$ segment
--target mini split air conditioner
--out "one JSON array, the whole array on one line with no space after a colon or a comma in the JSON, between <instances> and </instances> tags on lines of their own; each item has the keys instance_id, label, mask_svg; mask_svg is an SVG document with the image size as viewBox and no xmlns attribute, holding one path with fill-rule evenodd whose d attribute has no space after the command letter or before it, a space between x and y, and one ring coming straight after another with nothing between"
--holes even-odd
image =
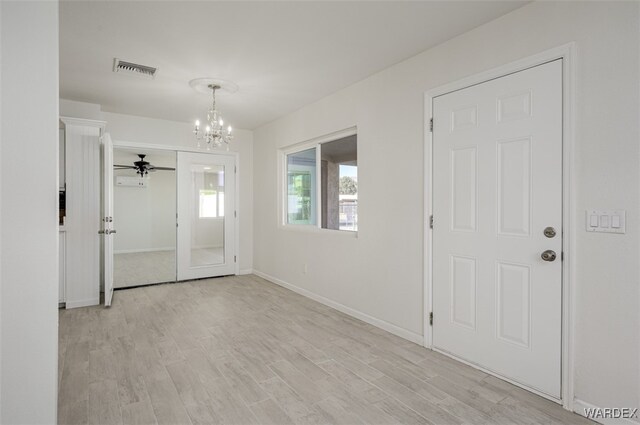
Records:
<instances>
[{"instance_id":1,"label":"mini split air conditioner","mask_svg":"<svg viewBox=\"0 0 640 425\"><path fill-rule=\"evenodd\" d=\"M149 183L149 178L141 178L138 176L116 176L116 186L123 187L130 187L147 188Z\"/></svg>"}]
</instances>

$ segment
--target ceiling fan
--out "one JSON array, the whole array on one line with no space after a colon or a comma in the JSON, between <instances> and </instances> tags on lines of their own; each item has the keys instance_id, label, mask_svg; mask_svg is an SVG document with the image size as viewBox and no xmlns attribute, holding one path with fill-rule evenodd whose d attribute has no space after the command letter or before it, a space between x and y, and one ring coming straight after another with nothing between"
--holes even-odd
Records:
<instances>
[{"instance_id":1,"label":"ceiling fan","mask_svg":"<svg viewBox=\"0 0 640 425\"><path fill-rule=\"evenodd\" d=\"M175 168L165 167L157 167L144 160L146 156L145 154L138 154L139 160L134 162L133 165L120 165L114 164L114 170L131 169L136 170L136 173L140 175L141 178L148 174L150 172L171 170L175 170Z\"/></svg>"}]
</instances>

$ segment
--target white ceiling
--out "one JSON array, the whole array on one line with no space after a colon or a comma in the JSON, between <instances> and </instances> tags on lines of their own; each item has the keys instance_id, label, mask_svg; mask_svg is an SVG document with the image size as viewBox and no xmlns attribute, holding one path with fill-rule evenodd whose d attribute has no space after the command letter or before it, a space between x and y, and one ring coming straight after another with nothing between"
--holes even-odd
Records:
<instances>
[{"instance_id":1,"label":"white ceiling","mask_svg":"<svg viewBox=\"0 0 640 425\"><path fill-rule=\"evenodd\" d=\"M241 88L235 94L219 93L218 104L227 122L238 128L252 129L304 106L407 58L522 6L524 1L334 2L242 2L61 1L60 6L60 94L62 98L101 104L104 111L115 112L180 121L203 120L210 98L189 88L188 81L200 77L213 77L234 81ZM158 67L159 71L155 80L112 72L114 57L127 61Z\"/></svg>"}]
</instances>

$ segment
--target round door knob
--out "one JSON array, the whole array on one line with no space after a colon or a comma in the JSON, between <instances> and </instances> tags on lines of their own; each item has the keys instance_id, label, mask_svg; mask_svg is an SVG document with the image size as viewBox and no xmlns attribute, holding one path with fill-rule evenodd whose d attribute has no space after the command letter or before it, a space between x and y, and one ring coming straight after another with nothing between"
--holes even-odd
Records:
<instances>
[{"instance_id":1,"label":"round door knob","mask_svg":"<svg viewBox=\"0 0 640 425\"><path fill-rule=\"evenodd\" d=\"M542 260L549 262L553 262L556 258L556 254L555 251L551 250L545 250L541 255Z\"/></svg>"}]
</instances>

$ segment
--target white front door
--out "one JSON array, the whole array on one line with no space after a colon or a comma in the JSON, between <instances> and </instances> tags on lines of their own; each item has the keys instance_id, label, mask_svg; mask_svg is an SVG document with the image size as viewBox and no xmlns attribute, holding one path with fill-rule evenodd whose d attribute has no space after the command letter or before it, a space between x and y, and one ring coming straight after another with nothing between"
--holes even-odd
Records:
<instances>
[{"instance_id":1,"label":"white front door","mask_svg":"<svg viewBox=\"0 0 640 425\"><path fill-rule=\"evenodd\" d=\"M433 133L433 347L555 398L561 395L562 197L562 60L556 60L545 64L434 98L433 103L434 128Z\"/></svg>"},{"instance_id":2,"label":"white front door","mask_svg":"<svg viewBox=\"0 0 640 425\"><path fill-rule=\"evenodd\" d=\"M112 229L113 221L113 145L109 132L102 137L102 142L103 190L103 197L102 204L103 208L102 227L102 237L103 245L102 249L103 259L103 274L104 296L104 306L111 306L113 291L113 238L112 234L116 231Z\"/></svg>"},{"instance_id":3,"label":"white front door","mask_svg":"<svg viewBox=\"0 0 640 425\"><path fill-rule=\"evenodd\" d=\"M177 169L178 232L177 241L177 270L178 280L186 280L235 274L236 268L235 234L236 230L235 183L235 156L220 154L209 154L178 152Z\"/></svg>"}]
</instances>

